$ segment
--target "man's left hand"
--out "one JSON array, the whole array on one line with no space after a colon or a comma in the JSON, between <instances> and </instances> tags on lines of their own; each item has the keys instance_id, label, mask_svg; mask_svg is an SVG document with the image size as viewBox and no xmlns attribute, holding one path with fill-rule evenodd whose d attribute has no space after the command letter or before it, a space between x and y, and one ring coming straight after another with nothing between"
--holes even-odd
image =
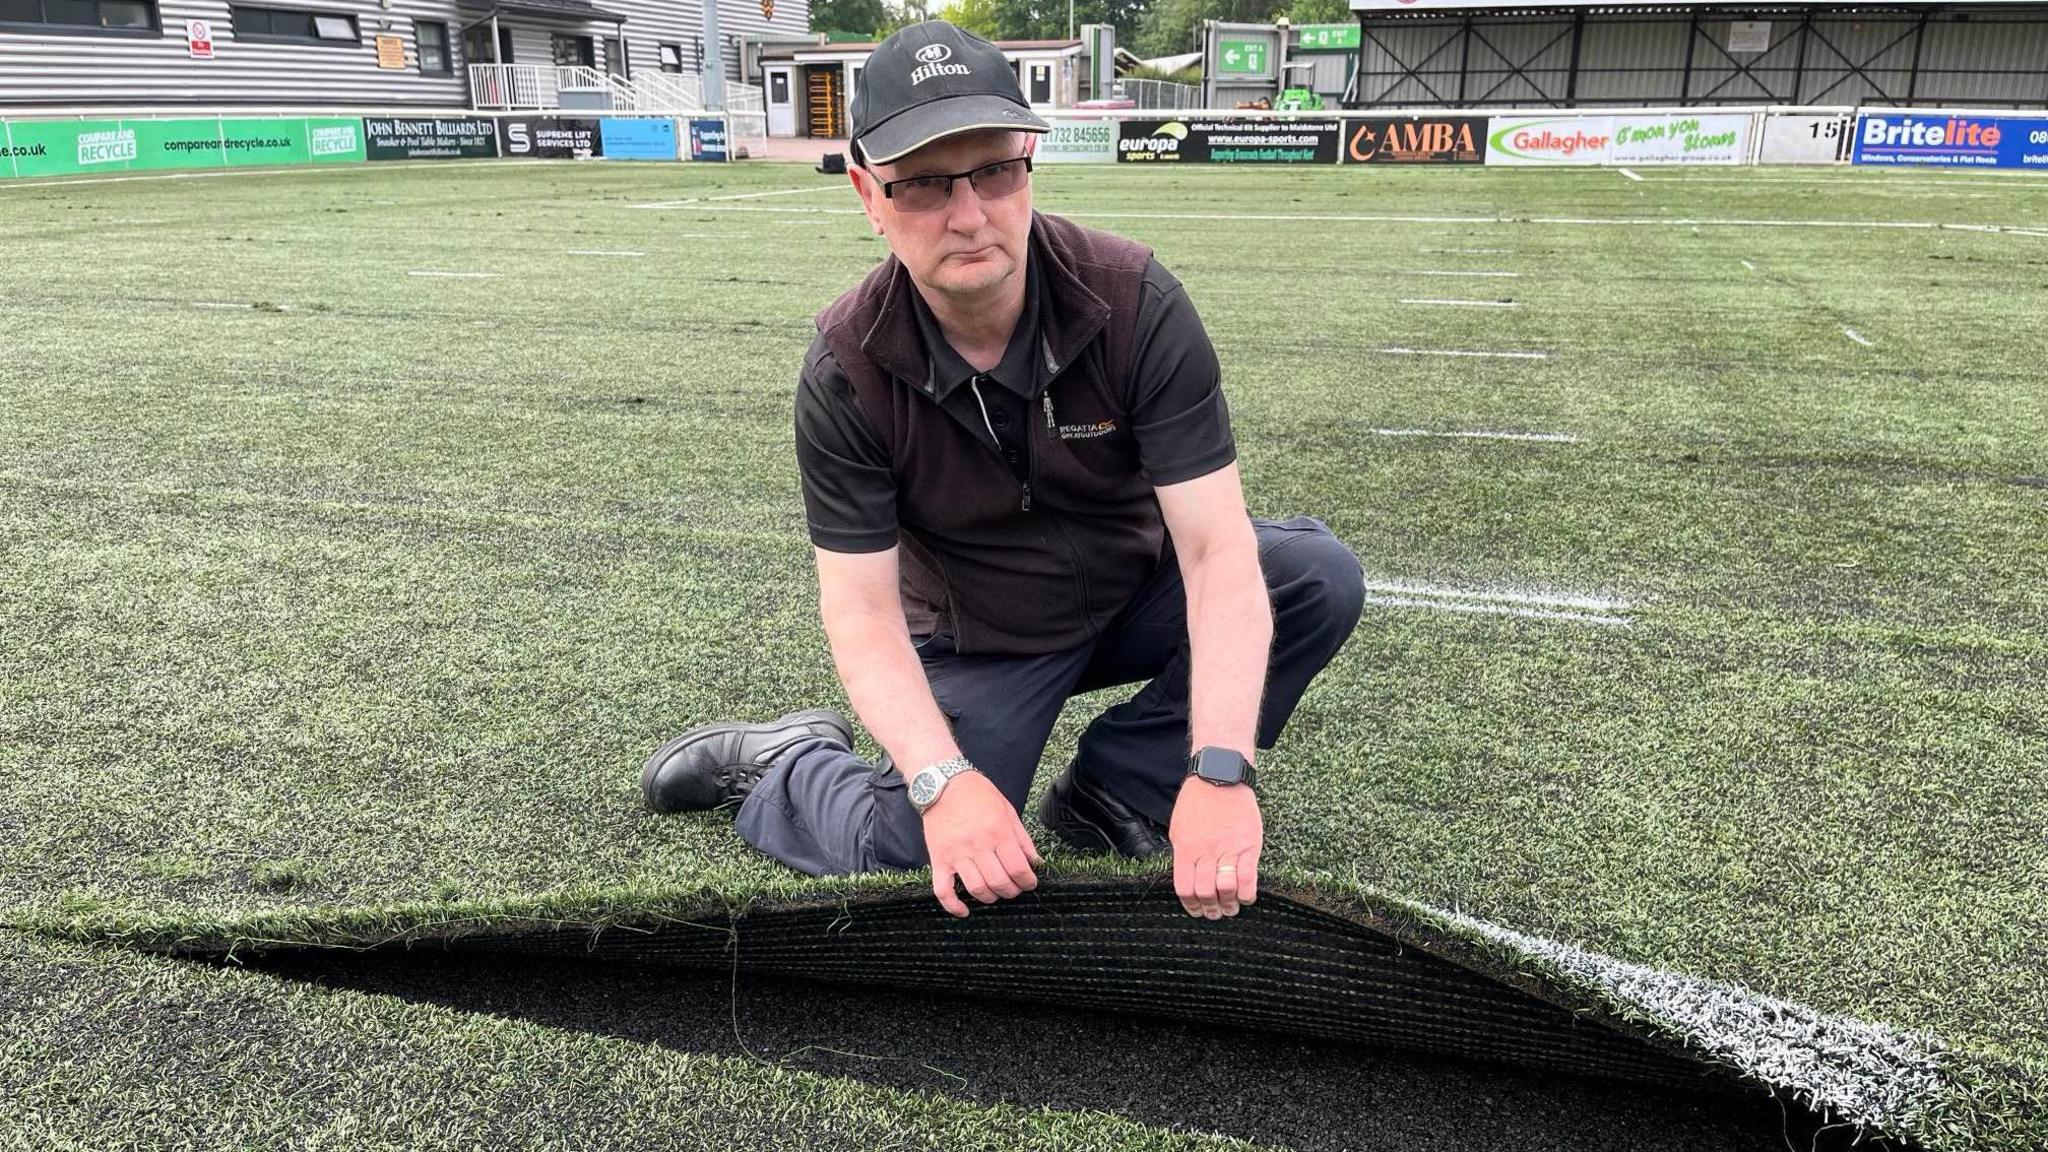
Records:
<instances>
[{"instance_id":1,"label":"man's left hand","mask_svg":"<svg viewBox=\"0 0 2048 1152\"><path fill-rule=\"evenodd\" d=\"M1168 833L1173 848L1175 889L1189 915L1214 919L1237 914L1240 904L1255 903L1257 890L1257 865L1263 842L1263 823L1254 790L1242 783L1220 786L1189 776L1178 794Z\"/></svg>"}]
</instances>

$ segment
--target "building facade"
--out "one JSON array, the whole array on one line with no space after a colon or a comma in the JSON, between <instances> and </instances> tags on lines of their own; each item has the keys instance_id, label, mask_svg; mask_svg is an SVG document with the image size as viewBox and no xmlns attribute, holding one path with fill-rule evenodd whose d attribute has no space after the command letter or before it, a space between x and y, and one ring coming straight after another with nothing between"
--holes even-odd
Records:
<instances>
[{"instance_id":1,"label":"building facade","mask_svg":"<svg viewBox=\"0 0 2048 1152\"><path fill-rule=\"evenodd\" d=\"M459 108L473 106L469 64L525 64L590 68L615 77L657 72L699 76L706 58L700 0L322 0L0 0L0 109L175 106ZM738 81L744 42L807 37L810 0L715 0L727 76Z\"/></svg>"},{"instance_id":2,"label":"building facade","mask_svg":"<svg viewBox=\"0 0 2048 1152\"><path fill-rule=\"evenodd\" d=\"M768 135L782 137L844 138L847 134L852 91L876 44L870 43L763 45L756 55L765 104ZM1080 82L1086 64L1084 40L998 41L997 46L1016 70L1020 89L1034 108L1049 110L1072 108L1079 100Z\"/></svg>"}]
</instances>

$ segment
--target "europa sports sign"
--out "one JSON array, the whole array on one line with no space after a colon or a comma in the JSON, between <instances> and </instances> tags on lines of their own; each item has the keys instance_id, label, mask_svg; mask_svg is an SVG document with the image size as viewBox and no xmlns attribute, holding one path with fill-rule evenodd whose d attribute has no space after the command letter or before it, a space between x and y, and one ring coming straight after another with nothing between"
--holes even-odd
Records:
<instances>
[{"instance_id":1,"label":"europa sports sign","mask_svg":"<svg viewBox=\"0 0 2048 1152\"><path fill-rule=\"evenodd\" d=\"M1889 113L1861 113L1856 124L1852 162L1861 165L1914 165L2048 169L2048 119L2008 116L1951 115L1937 112L1907 114Z\"/></svg>"},{"instance_id":2,"label":"europa sports sign","mask_svg":"<svg viewBox=\"0 0 2048 1152\"><path fill-rule=\"evenodd\" d=\"M1129 163L1337 163L1340 149L1341 124L1336 119L1215 119L1193 118L1182 120L1123 120L1118 128L1117 161Z\"/></svg>"}]
</instances>

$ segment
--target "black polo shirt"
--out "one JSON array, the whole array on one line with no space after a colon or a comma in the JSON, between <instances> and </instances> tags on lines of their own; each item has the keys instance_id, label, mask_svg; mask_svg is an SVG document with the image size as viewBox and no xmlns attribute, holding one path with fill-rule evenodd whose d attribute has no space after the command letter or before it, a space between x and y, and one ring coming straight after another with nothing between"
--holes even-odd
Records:
<instances>
[{"instance_id":1,"label":"black polo shirt","mask_svg":"<svg viewBox=\"0 0 2048 1152\"><path fill-rule=\"evenodd\" d=\"M932 370L934 383L949 396L966 388L967 394L959 398L961 408L973 408L967 414L980 420L976 427L999 450L1021 483L1027 472L1023 426L1038 391L1040 357L1035 353L1040 340L1039 323L1041 276L1035 273L1036 256L1027 260L1023 308L1000 362L988 373L977 372L951 346L921 293L912 293L912 305Z\"/></svg>"},{"instance_id":2,"label":"black polo shirt","mask_svg":"<svg viewBox=\"0 0 2048 1152\"><path fill-rule=\"evenodd\" d=\"M1141 289L1131 374L1125 390L1142 469L1155 487L1183 482L1218 470L1236 460L1235 447L1215 353L1197 313L1178 280L1155 260L1148 260ZM796 446L809 534L815 546L835 552L880 552L898 544L895 484L889 453L848 390L819 379L839 377L827 350L800 376L795 413ZM1013 469L1021 478L1030 464L1023 456L1023 421L1040 418L1037 410L1050 404L1057 420L1059 384L1045 390L1039 322L1041 279L1027 260L1026 306L1000 364L991 373L977 374L946 341L920 296L914 305L932 373L930 397L986 443L992 430Z\"/></svg>"}]
</instances>

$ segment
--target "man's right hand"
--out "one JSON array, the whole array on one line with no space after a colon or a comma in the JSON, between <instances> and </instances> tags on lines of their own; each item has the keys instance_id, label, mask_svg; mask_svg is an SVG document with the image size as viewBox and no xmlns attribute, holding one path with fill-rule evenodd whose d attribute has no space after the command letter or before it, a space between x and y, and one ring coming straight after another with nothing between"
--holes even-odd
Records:
<instances>
[{"instance_id":1,"label":"man's right hand","mask_svg":"<svg viewBox=\"0 0 2048 1152\"><path fill-rule=\"evenodd\" d=\"M1033 867L1044 863L1016 812L995 784L978 770L958 774L948 781L938 800L922 813L925 839L933 871L933 890L940 904L956 917L967 917L970 911L955 889L955 876L978 901L990 905L1000 898L1013 898L1038 886Z\"/></svg>"}]
</instances>

